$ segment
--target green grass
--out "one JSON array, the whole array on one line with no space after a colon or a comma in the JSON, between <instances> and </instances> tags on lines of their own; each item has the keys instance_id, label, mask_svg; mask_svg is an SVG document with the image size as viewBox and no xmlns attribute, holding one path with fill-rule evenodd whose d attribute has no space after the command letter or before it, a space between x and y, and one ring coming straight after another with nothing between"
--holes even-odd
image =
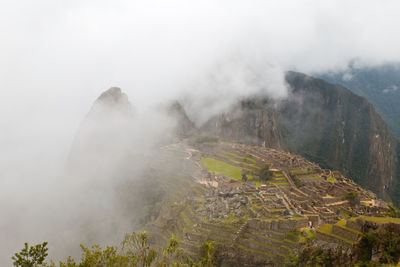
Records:
<instances>
[{"instance_id":1,"label":"green grass","mask_svg":"<svg viewBox=\"0 0 400 267\"><path fill-rule=\"evenodd\" d=\"M257 180L253 180L255 183L257 187L258 185L258 187L262 185L265 185L265 183Z\"/></svg>"},{"instance_id":2,"label":"green grass","mask_svg":"<svg viewBox=\"0 0 400 267\"><path fill-rule=\"evenodd\" d=\"M331 224L325 224L317 229L318 231L322 233L327 234L334 237L338 239L340 239L350 244L354 244L357 242L352 240L351 240L341 236L337 235L332 232L333 225Z\"/></svg>"},{"instance_id":3,"label":"green grass","mask_svg":"<svg viewBox=\"0 0 400 267\"><path fill-rule=\"evenodd\" d=\"M256 163L256 160L254 158L250 157L248 157L244 158L254 163Z\"/></svg>"},{"instance_id":4,"label":"green grass","mask_svg":"<svg viewBox=\"0 0 400 267\"><path fill-rule=\"evenodd\" d=\"M306 243L307 241L307 240L315 238L315 232L310 230L309 228L305 228L304 231L306 232L307 236L307 238L301 231L299 243Z\"/></svg>"},{"instance_id":5,"label":"green grass","mask_svg":"<svg viewBox=\"0 0 400 267\"><path fill-rule=\"evenodd\" d=\"M226 154L228 154L232 156L237 158L244 159L248 160L254 163L256 163L256 160L253 158L249 156L246 157L238 155L238 154L224 150L222 151Z\"/></svg>"},{"instance_id":6,"label":"green grass","mask_svg":"<svg viewBox=\"0 0 400 267\"><path fill-rule=\"evenodd\" d=\"M236 180L241 180L242 178L242 168L235 166L229 164L222 161L211 158L202 158L201 161L206 168L210 171L218 174L222 174Z\"/></svg>"},{"instance_id":7,"label":"green grass","mask_svg":"<svg viewBox=\"0 0 400 267\"><path fill-rule=\"evenodd\" d=\"M346 226L346 220L342 220L338 222L337 221L336 225L346 229L350 231L359 235L363 235L363 233L352 228Z\"/></svg>"},{"instance_id":8,"label":"green grass","mask_svg":"<svg viewBox=\"0 0 400 267\"><path fill-rule=\"evenodd\" d=\"M366 216L362 216L358 218L367 221L369 221L375 223L381 224L382 223L391 223L400 224L400 218L384 217L374 217Z\"/></svg>"},{"instance_id":9,"label":"green grass","mask_svg":"<svg viewBox=\"0 0 400 267\"><path fill-rule=\"evenodd\" d=\"M332 229L333 225L331 224L326 224L318 228L319 231L323 233L330 234L332 233Z\"/></svg>"},{"instance_id":10,"label":"green grass","mask_svg":"<svg viewBox=\"0 0 400 267\"><path fill-rule=\"evenodd\" d=\"M219 153L218 156L223 157L237 164L241 164L247 166L245 167L259 169L260 167L253 163L251 163L244 161L239 161L245 159L247 159L242 157L237 156L233 157L229 155L225 154L223 154ZM251 171L250 169L249 171Z\"/></svg>"},{"instance_id":11,"label":"green grass","mask_svg":"<svg viewBox=\"0 0 400 267\"><path fill-rule=\"evenodd\" d=\"M287 182L272 182L270 181L271 184L276 185L285 186L290 184Z\"/></svg>"}]
</instances>

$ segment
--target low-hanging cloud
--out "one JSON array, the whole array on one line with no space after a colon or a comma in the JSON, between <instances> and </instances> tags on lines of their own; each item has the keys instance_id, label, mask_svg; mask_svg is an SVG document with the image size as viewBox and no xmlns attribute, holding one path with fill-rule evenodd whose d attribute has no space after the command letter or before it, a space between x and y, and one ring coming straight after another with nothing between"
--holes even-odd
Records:
<instances>
[{"instance_id":1,"label":"low-hanging cloud","mask_svg":"<svg viewBox=\"0 0 400 267\"><path fill-rule=\"evenodd\" d=\"M158 103L180 98L187 100L188 113L200 124L210 116L223 110L238 99L261 91L275 98L284 97L286 92L283 76L284 69L311 72L345 68L349 60L356 59L367 65L384 63L390 61L400 61L400 34L399 1L346 1L342 0L266 1L213 0L197 1L184 0L108 1L56 1L52 0L24 1L3 0L0 4L0 128L0 235L8 233L9 238L2 238L0 245L0 257L6 260L25 241L41 241L44 234L61 212L47 202L60 194L67 201L70 196L61 183L63 177L60 173L66 163L71 144L82 120L100 92L112 86L121 86L141 115ZM155 127L160 120L159 113L137 124L159 132L164 127ZM40 216L45 219L38 220L37 205L42 205ZM64 212L66 217L75 212L72 208ZM198 113L208 104L207 113ZM68 237L69 232L63 232L60 237Z\"/></svg>"}]
</instances>

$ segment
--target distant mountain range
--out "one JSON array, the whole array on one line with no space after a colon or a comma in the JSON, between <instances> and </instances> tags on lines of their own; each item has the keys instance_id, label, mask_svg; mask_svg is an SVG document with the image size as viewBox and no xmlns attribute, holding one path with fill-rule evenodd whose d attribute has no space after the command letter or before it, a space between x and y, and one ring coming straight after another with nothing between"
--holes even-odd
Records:
<instances>
[{"instance_id":1,"label":"distant mountain range","mask_svg":"<svg viewBox=\"0 0 400 267\"><path fill-rule=\"evenodd\" d=\"M384 119L397 137L400 137L400 63L389 63L378 66L368 67L357 67L357 64L350 64L348 69L344 71L313 74L314 76L319 77L329 82L341 84L357 94L366 97L375 107L378 112Z\"/></svg>"}]
</instances>

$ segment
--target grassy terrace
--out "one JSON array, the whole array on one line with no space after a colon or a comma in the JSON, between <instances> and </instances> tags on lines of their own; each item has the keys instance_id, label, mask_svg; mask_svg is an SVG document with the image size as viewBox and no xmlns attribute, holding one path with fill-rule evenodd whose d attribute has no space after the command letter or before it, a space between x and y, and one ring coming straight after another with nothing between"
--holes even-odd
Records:
<instances>
[{"instance_id":1,"label":"grassy terrace","mask_svg":"<svg viewBox=\"0 0 400 267\"><path fill-rule=\"evenodd\" d=\"M243 164L251 168L255 168L258 169L261 167L257 165L255 160L253 158L249 157L245 157L229 152L223 151L223 153L218 153L217 155L221 157L223 157L229 160L238 164Z\"/></svg>"},{"instance_id":2,"label":"grassy terrace","mask_svg":"<svg viewBox=\"0 0 400 267\"><path fill-rule=\"evenodd\" d=\"M204 166L210 171L218 174L222 174L236 180L241 180L242 176L241 177L242 172L242 168L235 166L229 164L222 161L211 158L202 158L201 160Z\"/></svg>"},{"instance_id":3,"label":"grassy terrace","mask_svg":"<svg viewBox=\"0 0 400 267\"><path fill-rule=\"evenodd\" d=\"M333 233L332 232L333 225L331 224L326 224L318 228L319 231L323 233L329 234Z\"/></svg>"},{"instance_id":4,"label":"grassy terrace","mask_svg":"<svg viewBox=\"0 0 400 267\"><path fill-rule=\"evenodd\" d=\"M259 169L260 167L253 163L245 162L246 161L241 161L238 159L225 154L217 154L218 156L226 159L233 163L245 165L247 170L251 171L251 168L255 169Z\"/></svg>"},{"instance_id":5,"label":"grassy terrace","mask_svg":"<svg viewBox=\"0 0 400 267\"><path fill-rule=\"evenodd\" d=\"M307 169L293 169L295 170L290 170L290 173L294 173L307 172Z\"/></svg>"},{"instance_id":6,"label":"grassy terrace","mask_svg":"<svg viewBox=\"0 0 400 267\"><path fill-rule=\"evenodd\" d=\"M235 153L224 150L223 151L224 153L240 159L245 159L254 163L255 165L256 161L254 158L253 158L249 156L247 157L241 156Z\"/></svg>"},{"instance_id":7,"label":"grassy terrace","mask_svg":"<svg viewBox=\"0 0 400 267\"><path fill-rule=\"evenodd\" d=\"M356 242L352 240L346 238L335 234L332 231L333 225L331 224L325 224L316 230L322 233L326 234L338 239L345 241L347 243L351 244L355 244Z\"/></svg>"},{"instance_id":8,"label":"grassy terrace","mask_svg":"<svg viewBox=\"0 0 400 267\"><path fill-rule=\"evenodd\" d=\"M290 184L287 182L276 182L270 181L271 184L281 186L285 186Z\"/></svg>"},{"instance_id":9,"label":"grassy terrace","mask_svg":"<svg viewBox=\"0 0 400 267\"><path fill-rule=\"evenodd\" d=\"M202 158L201 161L206 168L211 172L217 173L218 174L222 174L226 176L236 180L241 181L242 177L242 173L243 169L248 171L248 169L232 165L223 161L212 158ZM257 186L258 186L266 184L260 181L254 180L254 176L248 174L247 177L255 182ZM285 183L281 182L275 184L279 185L286 185L289 183Z\"/></svg>"},{"instance_id":10,"label":"grassy terrace","mask_svg":"<svg viewBox=\"0 0 400 267\"><path fill-rule=\"evenodd\" d=\"M350 231L359 235L363 235L363 233L352 228L346 226L346 220L342 220L338 222L337 221L336 225L341 227L345 229Z\"/></svg>"},{"instance_id":11,"label":"grassy terrace","mask_svg":"<svg viewBox=\"0 0 400 267\"><path fill-rule=\"evenodd\" d=\"M301 243L305 243L308 241L306 240L314 239L315 237L315 232L310 230L309 228L306 228L302 229L306 232L306 236L302 233L300 234L300 238L299 242Z\"/></svg>"},{"instance_id":12,"label":"grassy terrace","mask_svg":"<svg viewBox=\"0 0 400 267\"><path fill-rule=\"evenodd\" d=\"M384 217L376 217L364 216L360 216L359 219L375 223L379 224L384 223L391 223L400 224L400 218Z\"/></svg>"}]
</instances>

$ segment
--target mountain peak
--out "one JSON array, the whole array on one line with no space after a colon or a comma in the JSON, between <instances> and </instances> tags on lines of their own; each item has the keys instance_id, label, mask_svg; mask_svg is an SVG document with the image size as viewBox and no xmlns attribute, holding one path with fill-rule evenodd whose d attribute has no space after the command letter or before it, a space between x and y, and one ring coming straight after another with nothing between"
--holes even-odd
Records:
<instances>
[{"instance_id":1,"label":"mountain peak","mask_svg":"<svg viewBox=\"0 0 400 267\"><path fill-rule=\"evenodd\" d=\"M112 87L105 91L97 98L96 102L101 102L102 104L115 105L130 105L128 98L126 94L122 92L121 88L117 87Z\"/></svg>"}]
</instances>

